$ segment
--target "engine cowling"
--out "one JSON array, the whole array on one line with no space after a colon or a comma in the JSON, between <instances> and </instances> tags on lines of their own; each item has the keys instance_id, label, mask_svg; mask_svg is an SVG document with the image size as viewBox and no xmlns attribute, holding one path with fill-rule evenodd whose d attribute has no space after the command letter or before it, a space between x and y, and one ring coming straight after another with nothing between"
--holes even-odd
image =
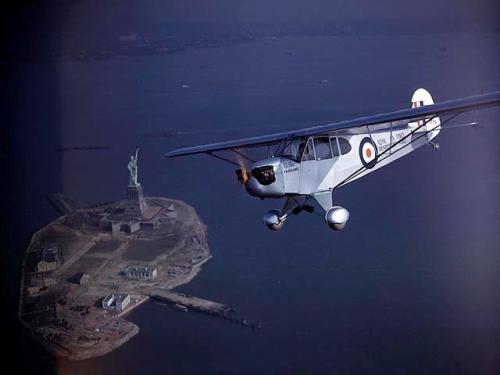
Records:
<instances>
[{"instance_id":1,"label":"engine cowling","mask_svg":"<svg viewBox=\"0 0 500 375\"><path fill-rule=\"evenodd\" d=\"M276 209L267 212L263 217L263 221L270 230L277 231L281 229L282 229L285 220L284 219L280 219L279 214L280 216L280 211Z\"/></svg>"},{"instance_id":2,"label":"engine cowling","mask_svg":"<svg viewBox=\"0 0 500 375\"><path fill-rule=\"evenodd\" d=\"M340 206L334 206L327 211L325 215L325 220L329 227L334 230L339 231L345 228L345 227L350 215L348 210Z\"/></svg>"}]
</instances>

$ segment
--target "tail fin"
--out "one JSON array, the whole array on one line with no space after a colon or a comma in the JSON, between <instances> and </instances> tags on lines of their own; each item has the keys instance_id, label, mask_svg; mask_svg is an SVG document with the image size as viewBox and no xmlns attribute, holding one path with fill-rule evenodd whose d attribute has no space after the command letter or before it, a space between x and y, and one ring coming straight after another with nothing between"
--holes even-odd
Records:
<instances>
[{"instance_id":1,"label":"tail fin","mask_svg":"<svg viewBox=\"0 0 500 375\"><path fill-rule=\"evenodd\" d=\"M433 139L435 137L439 134L441 128L440 125L440 118L436 116L436 117L431 120L427 122L423 120L418 121L407 124L410 128L414 129L418 128L417 132L422 131L427 131L431 130L427 136L429 140ZM412 108L416 108L422 106L434 104L433 98L429 92L422 88L418 88L414 93L412 97Z\"/></svg>"}]
</instances>

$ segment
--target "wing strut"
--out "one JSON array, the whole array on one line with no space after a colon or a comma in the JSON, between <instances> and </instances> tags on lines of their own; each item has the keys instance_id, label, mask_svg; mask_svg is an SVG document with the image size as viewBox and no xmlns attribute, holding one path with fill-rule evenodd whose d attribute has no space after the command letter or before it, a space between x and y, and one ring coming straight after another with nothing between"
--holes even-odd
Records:
<instances>
[{"instance_id":1,"label":"wing strut","mask_svg":"<svg viewBox=\"0 0 500 375\"><path fill-rule=\"evenodd\" d=\"M215 158L229 163L236 166L240 167L240 165L232 160L225 158L219 155L217 155L212 152L205 152L209 155Z\"/></svg>"},{"instance_id":2,"label":"wing strut","mask_svg":"<svg viewBox=\"0 0 500 375\"><path fill-rule=\"evenodd\" d=\"M240 152L236 149L231 149L231 151L244 158L249 161L253 163L256 161L252 159Z\"/></svg>"},{"instance_id":3,"label":"wing strut","mask_svg":"<svg viewBox=\"0 0 500 375\"><path fill-rule=\"evenodd\" d=\"M207 151L206 154L215 158L226 162L236 166L241 167L242 165L230 159L221 156L216 154L212 151ZM231 149L228 151L231 151L249 161L253 163L256 161L252 159L240 152L235 149Z\"/></svg>"}]
</instances>

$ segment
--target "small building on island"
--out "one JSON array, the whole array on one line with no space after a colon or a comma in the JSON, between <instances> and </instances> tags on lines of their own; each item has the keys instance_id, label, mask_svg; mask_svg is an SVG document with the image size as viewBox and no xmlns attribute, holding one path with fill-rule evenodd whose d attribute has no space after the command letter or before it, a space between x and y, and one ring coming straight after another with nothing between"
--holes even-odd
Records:
<instances>
[{"instance_id":1,"label":"small building on island","mask_svg":"<svg viewBox=\"0 0 500 375\"><path fill-rule=\"evenodd\" d=\"M88 283L90 279L90 277L88 274L81 272L79 272L69 279L69 281L75 284L82 285L84 285Z\"/></svg>"},{"instance_id":2,"label":"small building on island","mask_svg":"<svg viewBox=\"0 0 500 375\"><path fill-rule=\"evenodd\" d=\"M137 221L133 220L129 222L122 225L123 230L127 233L132 234L140 230L141 228L140 223Z\"/></svg>"},{"instance_id":3,"label":"small building on island","mask_svg":"<svg viewBox=\"0 0 500 375\"><path fill-rule=\"evenodd\" d=\"M58 266L59 256L59 250L58 246L44 246L38 250L36 257L36 262L35 271L44 273L51 272L56 270Z\"/></svg>"},{"instance_id":4,"label":"small building on island","mask_svg":"<svg viewBox=\"0 0 500 375\"><path fill-rule=\"evenodd\" d=\"M139 266L128 266L123 272L124 276L128 279L135 280L154 280L157 276L157 268L155 267L137 265Z\"/></svg>"},{"instance_id":5,"label":"small building on island","mask_svg":"<svg viewBox=\"0 0 500 375\"><path fill-rule=\"evenodd\" d=\"M130 294L120 293L109 293L102 301L102 308L106 310L114 310L123 311L127 307L131 300Z\"/></svg>"}]
</instances>

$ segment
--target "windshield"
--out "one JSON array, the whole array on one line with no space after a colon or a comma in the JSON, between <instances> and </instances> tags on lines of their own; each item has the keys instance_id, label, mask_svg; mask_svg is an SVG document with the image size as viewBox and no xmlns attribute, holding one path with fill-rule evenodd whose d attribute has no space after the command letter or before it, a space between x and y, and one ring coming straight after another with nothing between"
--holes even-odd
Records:
<instances>
[{"instance_id":1,"label":"windshield","mask_svg":"<svg viewBox=\"0 0 500 375\"><path fill-rule=\"evenodd\" d=\"M311 160L315 160L313 147L312 142L312 138L303 138L297 139L290 140L284 140L278 147L276 151L275 156L283 157L298 162Z\"/></svg>"},{"instance_id":2,"label":"windshield","mask_svg":"<svg viewBox=\"0 0 500 375\"><path fill-rule=\"evenodd\" d=\"M304 149L307 140L305 139L302 140L298 139L294 139L292 140L284 140L279 146L276 152L275 156L278 156L290 159L298 162L300 161L300 157Z\"/></svg>"}]
</instances>

